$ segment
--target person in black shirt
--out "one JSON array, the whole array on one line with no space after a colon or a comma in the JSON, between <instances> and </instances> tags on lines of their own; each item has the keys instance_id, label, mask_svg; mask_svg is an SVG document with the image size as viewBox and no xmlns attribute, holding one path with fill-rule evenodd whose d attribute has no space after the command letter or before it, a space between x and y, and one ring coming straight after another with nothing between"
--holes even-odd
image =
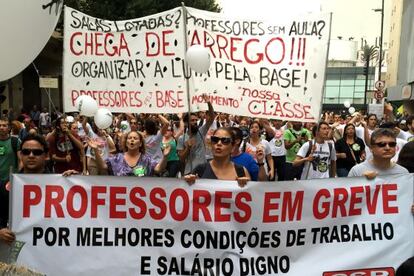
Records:
<instances>
[{"instance_id":1,"label":"person in black shirt","mask_svg":"<svg viewBox=\"0 0 414 276\"><path fill-rule=\"evenodd\" d=\"M228 128L220 128L215 131L211 137L213 159L203 164L198 165L190 174L183 177L190 185L195 183L196 178L227 180L237 180L240 187L245 186L250 179L249 171L242 166L235 164L231 161L231 154L235 144L234 133Z\"/></svg>"},{"instance_id":2,"label":"person in black shirt","mask_svg":"<svg viewBox=\"0 0 414 276\"><path fill-rule=\"evenodd\" d=\"M340 177L347 177L350 170L353 166L360 163L365 160L365 145L362 139L358 138L356 135L355 127L351 122L345 126L342 138L338 140L335 144L335 148L337 157L337 175Z\"/></svg>"}]
</instances>

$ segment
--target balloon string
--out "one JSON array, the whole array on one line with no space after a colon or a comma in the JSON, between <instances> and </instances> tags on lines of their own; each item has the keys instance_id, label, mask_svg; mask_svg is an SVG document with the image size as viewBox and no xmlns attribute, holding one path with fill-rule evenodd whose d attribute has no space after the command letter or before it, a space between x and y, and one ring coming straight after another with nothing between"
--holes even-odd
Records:
<instances>
[{"instance_id":1,"label":"balloon string","mask_svg":"<svg viewBox=\"0 0 414 276\"><path fill-rule=\"evenodd\" d=\"M50 93L50 88L46 89L47 88L43 88L46 92L48 96L49 102L52 106L54 110L54 112L58 114L59 113L56 107L51 98ZM32 62L32 64L35 70L38 77L39 78L41 77L39 73L39 71L34 62Z\"/></svg>"}]
</instances>

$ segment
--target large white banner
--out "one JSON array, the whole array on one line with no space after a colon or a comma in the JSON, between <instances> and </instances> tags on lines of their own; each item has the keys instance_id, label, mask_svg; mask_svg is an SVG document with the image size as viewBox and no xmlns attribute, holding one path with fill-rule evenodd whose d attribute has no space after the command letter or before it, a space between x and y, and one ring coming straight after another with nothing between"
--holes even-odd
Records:
<instances>
[{"instance_id":1,"label":"large white banner","mask_svg":"<svg viewBox=\"0 0 414 276\"><path fill-rule=\"evenodd\" d=\"M12 229L16 232L17 242L11 250L11 259L49 275L306 275L337 275L334 271L389 271L389 274L354 274L359 275L392 275L395 268L406 259L414 254L414 233L413 216L410 211L413 200L413 175L403 175L380 177L371 182L363 178L345 178L276 183L248 183L247 187L240 189L234 181L199 180L192 187L177 179L153 178L75 176L67 178L57 175L13 175L12 190Z\"/></svg>"},{"instance_id":2,"label":"large white banner","mask_svg":"<svg viewBox=\"0 0 414 276\"><path fill-rule=\"evenodd\" d=\"M202 98L203 93L207 94L217 111L240 115L302 121L317 121L320 113L329 37L330 21L330 14L307 15L300 18L289 19L277 19L271 22L260 20L229 19L220 14L189 8L179 8L142 18L124 21L108 21L91 17L73 9L65 7L64 65L64 111L75 111L74 101L80 95L87 94L93 96L101 107L105 107L115 112L175 113L188 111L188 101L192 111L207 109ZM203 74L197 74L186 65L185 58L186 48L196 44L204 46L209 52L211 59L210 71ZM187 99L187 87L190 94Z\"/></svg>"}]
</instances>

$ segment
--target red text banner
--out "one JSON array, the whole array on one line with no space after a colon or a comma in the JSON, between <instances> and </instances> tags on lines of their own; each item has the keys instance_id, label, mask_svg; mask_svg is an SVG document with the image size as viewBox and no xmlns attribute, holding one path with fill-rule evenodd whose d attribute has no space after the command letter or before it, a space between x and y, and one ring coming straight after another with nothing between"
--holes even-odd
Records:
<instances>
[{"instance_id":1,"label":"red text banner","mask_svg":"<svg viewBox=\"0 0 414 276\"><path fill-rule=\"evenodd\" d=\"M95 98L100 106L115 112L177 113L190 110L197 111L207 109L201 94L207 94L217 111L238 115L308 122L319 120L330 29L330 16L326 14L315 14L293 19L280 19L270 22L259 20L230 19L221 14L203 11L191 8L179 8L142 18L123 21L108 21L91 17L73 9L65 7L64 67L64 103L65 111L75 111L74 102L78 96L86 94ZM209 71L203 74L196 73L187 66L185 59L185 50L195 44L200 44L206 48L211 58L211 65ZM190 93L188 102L187 87Z\"/></svg>"},{"instance_id":2,"label":"red text banner","mask_svg":"<svg viewBox=\"0 0 414 276\"><path fill-rule=\"evenodd\" d=\"M411 206L413 202L413 175L402 175L379 177L372 182L362 178L331 179L275 183L248 183L247 187L240 188L232 181L199 180L195 185L189 186L181 180L160 178L106 177L87 177L77 176L65 178L57 175L13 175L12 194L12 229L16 232L19 249L11 249L17 262L49 275L276 275L338 275L342 271L369 271L374 268L393 270L403 261L414 254L414 227Z\"/></svg>"}]
</instances>

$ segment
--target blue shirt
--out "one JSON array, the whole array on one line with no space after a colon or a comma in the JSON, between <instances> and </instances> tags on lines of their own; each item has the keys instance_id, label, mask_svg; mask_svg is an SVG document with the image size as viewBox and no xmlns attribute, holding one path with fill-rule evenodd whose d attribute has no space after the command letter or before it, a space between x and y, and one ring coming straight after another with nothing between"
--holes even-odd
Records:
<instances>
[{"instance_id":1,"label":"blue shirt","mask_svg":"<svg viewBox=\"0 0 414 276\"><path fill-rule=\"evenodd\" d=\"M251 177L252 181L257 181L259 169L259 167L257 163L251 155L247 153L244 152L239 155L231 158L231 162L232 161L236 164L244 166L248 171Z\"/></svg>"}]
</instances>

